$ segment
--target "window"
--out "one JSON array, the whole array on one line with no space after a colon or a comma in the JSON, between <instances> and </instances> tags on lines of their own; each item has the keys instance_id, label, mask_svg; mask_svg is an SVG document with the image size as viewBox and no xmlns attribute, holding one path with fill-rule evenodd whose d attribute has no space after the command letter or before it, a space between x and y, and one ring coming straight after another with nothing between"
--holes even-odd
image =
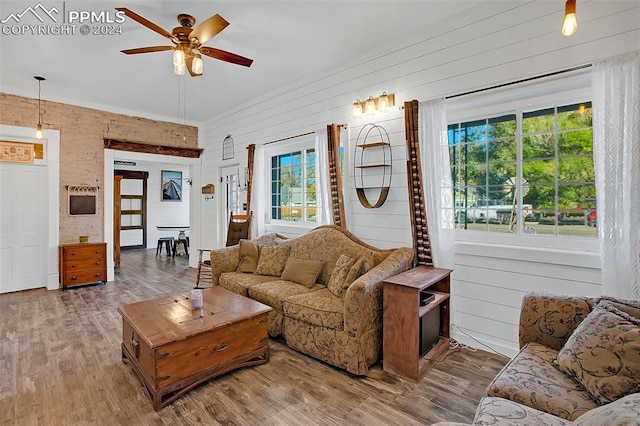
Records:
<instances>
[{"instance_id":1,"label":"window","mask_svg":"<svg viewBox=\"0 0 640 426\"><path fill-rule=\"evenodd\" d=\"M450 124L448 129L456 224L457 228L485 231L589 237L596 237L595 176L593 158L592 110L590 101L529 111L523 110L473 121Z\"/></svg>"},{"instance_id":2,"label":"window","mask_svg":"<svg viewBox=\"0 0 640 426\"><path fill-rule=\"evenodd\" d=\"M308 147L290 152L270 156L271 172L271 210L270 219L275 220L316 223L316 191L315 168L316 156L314 148Z\"/></svg>"}]
</instances>

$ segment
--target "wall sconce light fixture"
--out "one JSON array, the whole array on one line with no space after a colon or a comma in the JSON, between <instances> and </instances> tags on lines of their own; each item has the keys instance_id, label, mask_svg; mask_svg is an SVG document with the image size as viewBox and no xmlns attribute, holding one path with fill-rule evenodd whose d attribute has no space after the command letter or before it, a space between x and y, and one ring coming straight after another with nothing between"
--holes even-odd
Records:
<instances>
[{"instance_id":1,"label":"wall sconce light fixture","mask_svg":"<svg viewBox=\"0 0 640 426\"><path fill-rule=\"evenodd\" d=\"M355 103L353 105L353 114L354 118L361 118L363 113L363 108L360 99L357 99Z\"/></svg>"},{"instance_id":2,"label":"wall sconce light fixture","mask_svg":"<svg viewBox=\"0 0 640 426\"><path fill-rule=\"evenodd\" d=\"M372 116L378 113L383 113L388 112L389 108L395 105L395 95L384 92L379 97L375 98L371 96L365 101L356 100L356 101L353 105L353 114L354 118L361 118L365 114L368 116Z\"/></svg>"},{"instance_id":3,"label":"wall sconce light fixture","mask_svg":"<svg viewBox=\"0 0 640 426\"><path fill-rule=\"evenodd\" d=\"M43 78L45 77L38 76L34 76L34 77L38 82L38 122L35 137L40 140L43 138L41 119L41 82L47 79Z\"/></svg>"},{"instance_id":4,"label":"wall sconce light fixture","mask_svg":"<svg viewBox=\"0 0 640 426\"><path fill-rule=\"evenodd\" d=\"M576 8L576 0L567 0L565 6L565 12L564 19L561 32L565 36L570 36L576 33L577 29Z\"/></svg>"}]
</instances>

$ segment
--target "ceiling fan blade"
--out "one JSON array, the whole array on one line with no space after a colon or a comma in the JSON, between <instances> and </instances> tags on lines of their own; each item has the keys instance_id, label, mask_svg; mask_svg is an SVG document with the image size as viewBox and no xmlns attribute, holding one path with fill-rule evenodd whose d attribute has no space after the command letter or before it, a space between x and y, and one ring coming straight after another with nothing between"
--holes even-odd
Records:
<instances>
[{"instance_id":1,"label":"ceiling fan blade","mask_svg":"<svg viewBox=\"0 0 640 426\"><path fill-rule=\"evenodd\" d=\"M214 36L216 35L229 25L229 22L217 14L215 14L205 21L204 21L191 31L189 38L193 44L200 45L204 43Z\"/></svg>"},{"instance_id":2,"label":"ceiling fan blade","mask_svg":"<svg viewBox=\"0 0 640 426\"><path fill-rule=\"evenodd\" d=\"M250 67L253 61L253 60L233 53L218 49L209 47L201 47L199 50L202 54L213 58L239 65Z\"/></svg>"},{"instance_id":3,"label":"ceiling fan blade","mask_svg":"<svg viewBox=\"0 0 640 426\"><path fill-rule=\"evenodd\" d=\"M143 17L128 9L123 7L116 8L116 10L124 12L126 16L132 19L146 27L173 41L177 43L178 41L176 37L172 34L166 30Z\"/></svg>"},{"instance_id":4,"label":"ceiling fan blade","mask_svg":"<svg viewBox=\"0 0 640 426\"><path fill-rule=\"evenodd\" d=\"M151 47L146 47L138 48L123 50L120 52L127 54L133 54L146 53L157 52L161 51L174 50L174 47L170 46L149 46Z\"/></svg>"}]
</instances>

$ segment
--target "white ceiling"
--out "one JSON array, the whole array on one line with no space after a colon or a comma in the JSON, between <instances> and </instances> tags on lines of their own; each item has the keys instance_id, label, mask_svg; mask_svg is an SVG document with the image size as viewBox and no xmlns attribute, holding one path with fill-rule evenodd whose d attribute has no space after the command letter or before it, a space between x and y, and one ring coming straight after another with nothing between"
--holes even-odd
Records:
<instances>
[{"instance_id":1,"label":"white ceiling","mask_svg":"<svg viewBox=\"0 0 640 426\"><path fill-rule=\"evenodd\" d=\"M178 25L177 14L191 13L200 23L217 12L231 24L205 44L254 59L253 65L248 68L204 57L204 75L198 78L173 75L170 51L125 56L120 50L147 46L172 45L164 37L127 18L122 25L122 35L80 35L79 24L72 35L55 35L5 34L8 25L16 25L14 19L0 25L0 91L34 98L38 97L38 83L33 77L37 75L47 78L42 84L42 98L112 111L189 123L199 123L293 82L324 74L358 58L368 57L399 42L433 23L478 4L480 0L430 0L342 1L338 0L274 1L157 1L145 0L101 1L40 1L48 11L54 6L59 10L58 22L71 11L115 11L114 7L126 7L168 31ZM12 2L1 0L0 5L0 22L12 15L21 13L29 6L36 7L38 0ZM33 14L25 14L18 25L39 23ZM53 25L53 21L45 20L43 24ZM186 109L183 103L186 86Z\"/></svg>"}]
</instances>

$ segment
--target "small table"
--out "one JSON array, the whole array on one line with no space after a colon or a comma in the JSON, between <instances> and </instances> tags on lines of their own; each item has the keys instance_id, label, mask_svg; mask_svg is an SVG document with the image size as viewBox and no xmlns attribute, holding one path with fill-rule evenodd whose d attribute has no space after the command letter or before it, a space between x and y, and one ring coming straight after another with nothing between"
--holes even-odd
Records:
<instances>
[{"instance_id":1,"label":"small table","mask_svg":"<svg viewBox=\"0 0 640 426\"><path fill-rule=\"evenodd\" d=\"M429 266L419 266L384 280L383 289L383 367L384 371L419 382L436 363L443 359L449 348L449 313L450 279L451 270ZM432 313L439 317L437 333L437 342L425 356L420 355L423 336L423 319L429 319ZM422 290L428 290L436 296L426 306L420 303Z\"/></svg>"},{"instance_id":2,"label":"small table","mask_svg":"<svg viewBox=\"0 0 640 426\"><path fill-rule=\"evenodd\" d=\"M129 363L146 388L156 412L203 382L234 369L267 363L269 359L267 324L267 315L273 308L218 287L203 289L203 309L192 310L188 293L119 306L118 311L123 317L123 342L121 346L123 362Z\"/></svg>"},{"instance_id":3,"label":"small table","mask_svg":"<svg viewBox=\"0 0 640 426\"><path fill-rule=\"evenodd\" d=\"M175 256L179 245L182 245L186 256L189 256L188 248L189 244L185 231L189 230L190 226L156 226L157 229L161 231L171 230L175 230L179 231L177 239L173 241L173 245L172 250L173 256Z\"/></svg>"}]
</instances>

